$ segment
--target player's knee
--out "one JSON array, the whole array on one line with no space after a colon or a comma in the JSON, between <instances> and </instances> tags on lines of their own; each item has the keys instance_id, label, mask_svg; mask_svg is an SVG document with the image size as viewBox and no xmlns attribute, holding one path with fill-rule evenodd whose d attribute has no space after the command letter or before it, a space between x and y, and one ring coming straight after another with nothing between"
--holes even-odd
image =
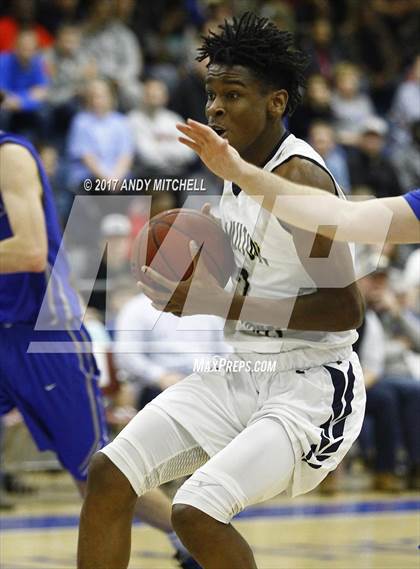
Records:
<instances>
[{"instance_id":1,"label":"player's knee","mask_svg":"<svg viewBox=\"0 0 420 569\"><path fill-rule=\"evenodd\" d=\"M225 524L229 524L232 518L245 508L248 504L248 499L237 483L225 474L221 476L216 473L211 473L198 470L180 488L174 498L174 516L178 516L181 521L185 518L199 517L200 520L204 516L212 518L217 521ZM193 511L186 509L182 509L178 512L175 508L178 504L181 508L189 508L185 504L189 504Z\"/></svg>"},{"instance_id":2,"label":"player's knee","mask_svg":"<svg viewBox=\"0 0 420 569\"><path fill-rule=\"evenodd\" d=\"M107 456L98 451L93 457L89 467L87 490L87 495L89 498L96 497L102 502L115 503L126 506L129 503L134 503L137 497L128 480L124 475L112 462Z\"/></svg>"},{"instance_id":3,"label":"player's knee","mask_svg":"<svg viewBox=\"0 0 420 569\"><path fill-rule=\"evenodd\" d=\"M212 520L208 515L196 508L192 506L184 504L174 504L172 508L172 524L175 531L181 537L192 532L200 533L200 528L204 524L209 524Z\"/></svg>"}]
</instances>

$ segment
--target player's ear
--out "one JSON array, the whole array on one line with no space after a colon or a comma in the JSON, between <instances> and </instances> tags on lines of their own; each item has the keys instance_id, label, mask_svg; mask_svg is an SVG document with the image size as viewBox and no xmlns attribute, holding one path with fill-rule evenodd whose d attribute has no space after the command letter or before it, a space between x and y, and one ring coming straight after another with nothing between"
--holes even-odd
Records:
<instances>
[{"instance_id":1,"label":"player's ear","mask_svg":"<svg viewBox=\"0 0 420 569\"><path fill-rule=\"evenodd\" d=\"M288 99L288 94L286 90L282 89L283 90L277 90L272 92L268 102L268 112L274 117L282 117L285 113L287 105Z\"/></svg>"}]
</instances>

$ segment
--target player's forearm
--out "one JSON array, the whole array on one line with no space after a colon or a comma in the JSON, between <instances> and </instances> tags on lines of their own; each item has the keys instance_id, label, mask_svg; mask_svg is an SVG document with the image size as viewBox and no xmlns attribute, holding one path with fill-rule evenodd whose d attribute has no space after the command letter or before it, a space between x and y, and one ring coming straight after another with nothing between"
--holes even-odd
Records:
<instances>
[{"instance_id":1,"label":"player's forearm","mask_svg":"<svg viewBox=\"0 0 420 569\"><path fill-rule=\"evenodd\" d=\"M270 326L280 329L286 328L305 331L343 331L360 327L363 315L363 307L357 292L351 286L341 289L320 289L314 293L300 296L295 299L268 299L249 296L245 297L235 294L227 319L248 321Z\"/></svg>"},{"instance_id":2,"label":"player's forearm","mask_svg":"<svg viewBox=\"0 0 420 569\"><path fill-rule=\"evenodd\" d=\"M35 248L30 248L27 243L23 243L18 237L11 237L0 242L0 274L23 272L42 272L46 269L47 260L45 255L42 251Z\"/></svg>"},{"instance_id":3,"label":"player's forearm","mask_svg":"<svg viewBox=\"0 0 420 569\"><path fill-rule=\"evenodd\" d=\"M339 226L335 238L340 241L354 241L368 243L383 242L385 238L384 227L390 226L391 212L384 206L379 205L375 199L363 202L348 202L324 191L304 185L294 183L282 177L260 169L244 161L241 165L240 172L234 181L239 187L249 195L255 197L264 195L264 207L269 210L277 217L293 226L330 237L328 225L334 225Z\"/></svg>"},{"instance_id":4,"label":"player's forearm","mask_svg":"<svg viewBox=\"0 0 420 569\"><path fill-rule=\"evenodd\" d=\"M234 182L251 197L264 196L264 207L272 211L275 216L290 224L303 229L324 234L319 230L319 226L327 225L330 218L330 224L340 225L344 230L344 225L349 226L347 219L351 214L347 202L338 200L335 196L325 191L292 182L282 177L263 170L244 161L241 165L240 172ZM351 236L346 232L345 238L350 240Z\"/></svg>"}]
</instances>

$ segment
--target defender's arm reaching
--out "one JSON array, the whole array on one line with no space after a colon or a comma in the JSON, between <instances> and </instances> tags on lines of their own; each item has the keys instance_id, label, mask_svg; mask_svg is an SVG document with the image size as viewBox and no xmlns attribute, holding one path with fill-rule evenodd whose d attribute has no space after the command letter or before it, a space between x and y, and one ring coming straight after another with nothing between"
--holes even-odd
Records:
<instances>
[{"instance_id":1,"label":"defender's arm reaching","mask_svg":"<svg viewBox=\"0 0 420 569\"><path fill-rule=\"evenodd\" d=\"M415 208L404 196L356 202L342 200L322 190L296 183L252 165L241 158L238 152L224 139L207 126L189 119L186 124L178 124L177 128L184 135L178 139L197 153L208 168L217 175L236 184L250 196L264 196L264 207L269 210L277 217L293 226L330 237L332 224L339 227L334 238L341 241L349 241L365 243L383 243L385 236L388 243L420 243L419 207ZM388 234L384 236L384 224L389 224ZM411 194L419 200L420 189Z\"/></svg>"}]
</instances>

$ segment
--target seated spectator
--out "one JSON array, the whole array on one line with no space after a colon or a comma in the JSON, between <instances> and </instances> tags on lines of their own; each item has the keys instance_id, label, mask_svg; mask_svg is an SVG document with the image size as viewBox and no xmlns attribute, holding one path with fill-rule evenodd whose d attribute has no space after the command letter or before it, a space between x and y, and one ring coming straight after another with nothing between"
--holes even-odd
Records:
<instances>
[{"instance_id":1,"label":"seated spectator","mask_svg":"<svg viewBox=\"0 0 420 569\"><path fill-rule=\"evenodd\" d=\"M396 170L403 193L416 187L420 187L420 117L410 125L409 130L412 137L404 144L397 144L392 154L392 162ZM419 103L420 106L420 98Z\"/></svg>"},{"instance_id":2,"label":"seated spectator","mask_svg":"<svg viewBox=\"0 0 420 569\"><path fill-rule=\"evenodd\" d=\"M52 35L55 36L60 27L67 23L74 23L79 22L83 13L83 3L78 0L51 0L48 2L42 2L39 9L39 20Z\"/></svg>"},{"instance_id":3,"label":"seated spectator","mask_svg":"<svg viewBox=\"0 0 420 569\"><path fill-rule=\"evenodd\" d=\"M418 54L414 60L408 71L407 76L400 84L396 91L391 110L390 115L391 120L395 123L396 131L394 134L397 142L406 142L410 140L409 126L415 121L420 120L420 54Z\"/></svg>"},{"instance_id":4,"label":"seated spectator","mask_svg":"<svg viewBox=\"0 0 420 569\"><path fill-rule=\"evenodd\" d=\"M358 145L348 153L348 162L350 173L350 178L352 187L363 186L369 186L373 191L375 196L380 198L385 197L397 196L401 194L401 188L398 177L397 172L390 159L385 153L386 136L388 129L386 122L382 119L378 117L371 117L362 122Z\"/></svg>"},{"instance_id":5,"label":"seated spectator","mask_svg":"<svg viewBox=\"0 0 420 569\"><path fill-rule=\"evenodd\" d=\"M376 2L356 2L352 7L349 24L346 28L346 35L343 39L350 59L362 67L369 80L370 95L379 114L385 114L388 110L391 103L402 55L400 47L393 37L390 31L377 11Z\"/></svg>"},{"instance_id":6,"label":"seated spectator","mask_svg":"<svg viewBox=\"0 0 420 569\"><path fill-rule=\"evenodd\" d=\"M357 142L360 129L361 126L366 119L374 114L374 108L369 96L361 91L361 77L359 68L355 65L343 62L337 65L335 69L335 86L332 97L332 110L336 123L338 135L338 140L343 144L352 145Z\"/></svg>"},{"instance_id":7,"label":"seated spectator","mask_svg":"<svg viewBox=\"0 0 420 569\"><path fill-rule=\"evenodd\" d=\"M74 24L63 24L58 30L55 45L45 53L45 59L51 82L47 101L52 105L54 110L53 119L54 129L64 135L67 131L71 119L77 110L79 97L86 82L96 77L96 63L86 55L81 48L81 29Z\"/></svg>"},{"instance_id":8,"label":"seated spectator","mask_svg":"<svg viewBox=\"0 0 420 569\"><path fill-rule=\"evenodd\" d=\"M0 53L0 90L4 91L6 95L0 114L0 128L4 130L12 130L16 132L23 133L31 137L34 130L39 134L45 134L47 127L47 120L44 103L48 94L48 79L42 58L38 51L36 34L30 30L19 32L14 51Z\"/></svg>"},{"instance_id":9,"label":"seated spectator","mask_svg":"<svg viewBox=\"0 0 420 569\"><path fill-rule=\"evenodd\" d=\"M415 293L420 294L420 246L410 253L407 259L404 269L404 282L410 294L415 298ZM417 308L418 312L420 313L420 304L413 301L412 305ZM418 315L420 318L420 314Z\"/></svg>"},{"instance_id":10,"label":"seated spectator","mask_svg":"<svg viewBox=\"0 0 420 569\"><path fill-rule=\"evenodd\" d=\"M190 42L192 29L189 27L187 3L167 2L164 10L155 11L149 26L144 31L142 38L148 64L148 73L157 79L162 80L168 87L172 91L178 79L178 67L184 63L191 55L191 46Z\"/></svg>"},{"instance_id":11,"label":"seated spectator","mask_svg":"<svg viewBox=\"0 0 420 569\"><path fill-rule=\"evenodd\" d=\"M343 149L337 145L335 132L331 124L320 121L316 121L310 125L309 136L309 141L312 146L321 156L337 182L347 194L350 190L350 179L347 162L347 158Z\"/></svg>"},{"instance_id":12,"label":"seated spectator","mask_svg":"<svg viewBox=\"0 0 420 569\"><path fill-rule=\"evenodd\" d=\"M295 35L296 29L295 11L291 5L275 0L268 1L263 3L260 8L260 16L270 19L280 29L289 31Z\"/></svg>"},{"instance_id":13,"label":"seated spectator","mask_svg":"<svg viewBox=\"0 0 420 569\"><path fill-rule=\"evenodd\" d=\"M375 11L384 22L394 39L394 45L396 45L399 52L399 56L402 61L408 61L418 52L419 46L418 42L420 21L419 20L419 5L417 0L409 0L405 1L397 0L374 0L373 5Z\"/></svg>"},{"instance_id":14,"label":"seated spectator","mask_svg":"<svg viewBox=\"0 0 420 569\"><path fill-rule=\"evenodd\" d=\"M115 111L115 100L110 86L105 80L93 80L87 85L85 110L78 112L72 122L68 138L67 151L69 162L69 171L68 175L70 188L77 190L81 182L86 178L122 179L129 175L133 157L133 147L130 129L127 119L124 115Z\"/></svg>"},{"instance_id":15,"label":"seated spectator","mask_svg":"<svg viewBox=\"0 0 420 569\"><path fill-rule=\"evenodd\" d=\"M326 79L322 75L314 74L309 77L303 102L289 119L289 128L294 135L299 138L307 139L309 126L313 122L317 120L328 122L333 121L333 116L331 106L331 90Z\"/></svg>"},{"instance_id":16,"label":"seated spectator","mask_svg":"<svg viewBox=\"0 0 420 569\"><path fill-rule=\"evenodd\" d=\"M176 122L182 122L182 117L167 108L168 98L168 91L165 84L158 80L151 78L144 82L142 103L140 109L131 111L128 116L135 141L136 152L140 165L140 176L160 175L165 176L174 176L179 175L186 171L189 164L195 161L195 156L193 151L178 142L178 132L176 128Z\"/></svg>"},{"instance_id":17,"label":"seated spectator","mask_svg":"<svg viewBox=\"0 0 420 569\"><path fill-rule=\"evenodd\" d=\"M215 354L229 350L223 340L223 320L214 316L202 315L187 316L179 318L171 313L161 312L154 308L150 299L142 293L135 296L123 306L116 320L115 345L115 361L118 368L124 375L127 380L135 382L138 387L137 406L139 410L165 389L176 383L193 372L194 359L208 358Z\"/></svg>"},{"instance_id":18,"label":"seated spectator","mask_svg":"<svg viewBox=\"0 0 420 569\"><path fill-rule=\"evenodd\" d=\"M95 60L99 74L112 82L116 88L118 97L121 105L124 109L129 109L135 106L141 93L141 86L139 80L142 69L142 52L135 34L124 24L116 18L115 5L114 0L94 0L91 4L89 14L83 32L82 46L87 56Z\"/></svg>"},{"instance_id":19,"label":"seated spectator","mask_svg":"<svg viewBox=\"0 0 420 569\"><path fill-rule=\"evenodd\" d=\"M363 371L367 393L366 413L364 426L360 437L360 441L364 454L368 454L369 445L366 440L366 426L368 420L373 421L373 435L374 453L372 466L374 476L372 485L374 490L385 491L398 491L402 489L396 474L396 462L399 432L399 414L398 403L381 378L383 371L383 366L385 343L384 331L379 319L373 310L368 309L365 316L365 320L362 328L358 330L359 334L359 356Z\"/></svg>"},{"instance_id":20,"label":"seated spectator","mask_svg":"<svg viewBox=\"0 0 420 569\"><path fill-rule=\"evenodd\" d=\"M310 54L311 60L311 71L320 74L328 80L331 80L333 76L333 69L340 59L340 54L337 41L334 41L332 25L328 18L320 17L314 20L311 27L310 37L305 45L306 51Z\"/></svg>"},{"instance_id":21,"label":"seated spectator","mask_svg":"<svg viewBox=\"0 0 420 569\"><path fill-rule=\"evenodd\" d=\"M41 48L46 48L52 45L54 40L51 34L41 25L36 20L36 4L35 0L12 0L10 14L0 17L0 52L7 51L11 51L15 45L20 31L33 31L37 41L37 45Z\"/></svg>"},{"instance_id":22,"label":"seated spectator","mask_svg":"<svg viewBox=\"0 0 420 569\"><path fill-rule=\"evenodd\" d=\"M407 350L407 344L399 339L402 333L407 340L414 332L412 323L402 309L388 285L388 276L385 266L378 271L363 278L359 283L368 308L364 325L359 331L358 351L365 377L367 389L367 417L372 417L374 421L375 440L374 489L386 491L396 491L402 488L396 476L396 460L398 447L401 443L406 450L407 460L407 484L410 489L420 489L420 442L418 438L420 410L420 383L414 380L406 363L404 354ZM393 330L378 317L387 312L389 317L392 310L396 326ZM400 346L396 350L396 342Z\"/></svg>"},{"instance_id":23,"label":"seated spectator","mask_svg":"<svg viewBox=\"0 0 420 569\"><path fill-rule=\"evenodd\" d=\"M194 58L185 71L180 73L169 102L169 109L182 116L184 120L190 118L206 124L207 120L205 112L205 108L207 97L205 86L205 81L207 70L207 61L200 61L195 60L196 50L198 46L198 42L193 42L193 48Z\"/></svg>"}]
</instances>

